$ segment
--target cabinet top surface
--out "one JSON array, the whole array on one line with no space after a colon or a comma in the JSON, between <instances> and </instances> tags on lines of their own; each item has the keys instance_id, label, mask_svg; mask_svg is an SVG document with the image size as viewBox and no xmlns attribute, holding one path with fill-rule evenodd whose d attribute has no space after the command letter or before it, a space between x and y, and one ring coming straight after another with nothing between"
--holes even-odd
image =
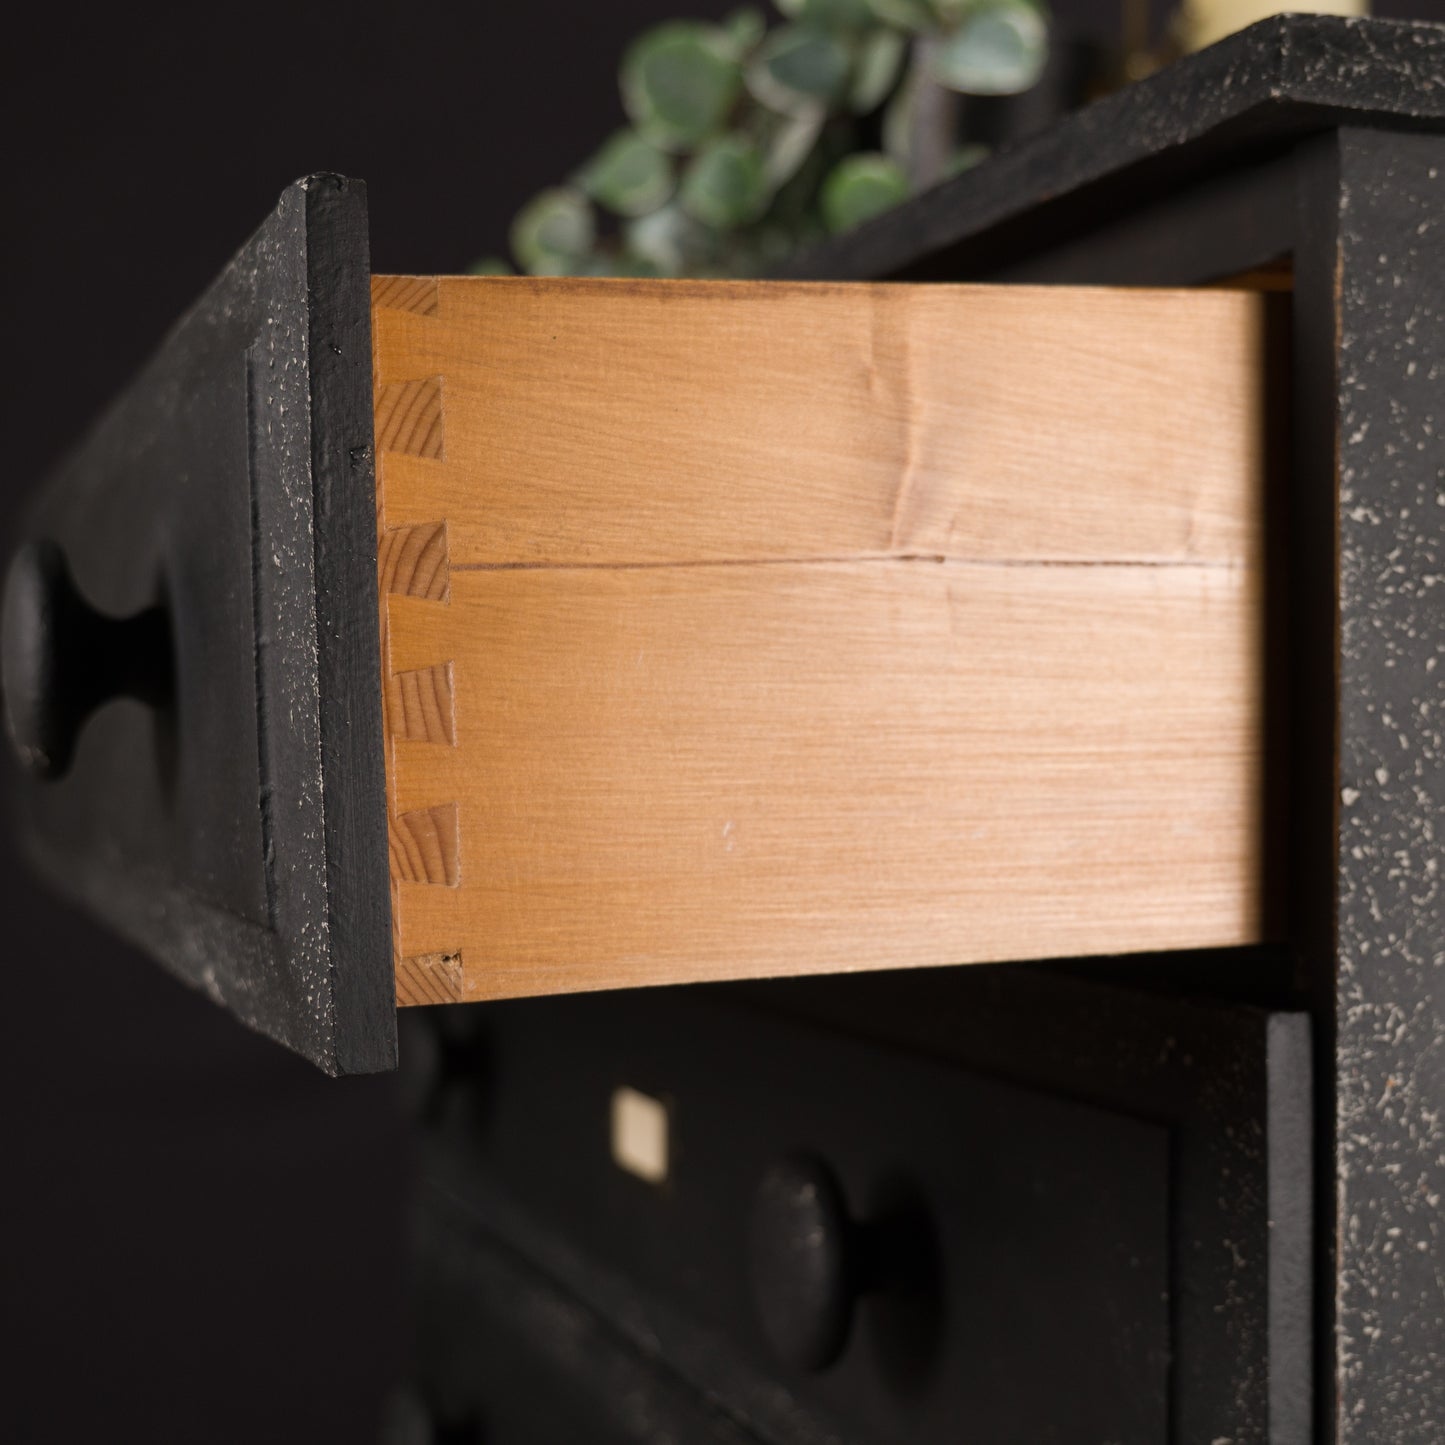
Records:
<instances>
[{"instance_id":1,"label":"cabinet top surface","mask_svg":"<svg viewBox=\"0 0 1445 1445\"><path fill-rule=\"evenodd\" d=\"M1056 124L999 151L992 159L844 236L806 253L784 267L784 275L822 279L908 279L927 263L1024 215L1090 194L1102 213L1125 210L1142 194L1155 194L1197 176L1249 165L1287 148L1306 135L1345 125L1445 131L1445 24L1283 14L1256 24L1074 113Z\"/></svg>"}]
</instances>

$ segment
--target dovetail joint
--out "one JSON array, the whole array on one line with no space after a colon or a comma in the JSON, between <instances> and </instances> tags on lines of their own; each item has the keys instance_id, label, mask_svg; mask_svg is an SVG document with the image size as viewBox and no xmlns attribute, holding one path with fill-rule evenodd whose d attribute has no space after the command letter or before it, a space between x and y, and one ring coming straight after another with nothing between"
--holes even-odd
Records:
<instances>
[{"instance_id":1,"label":"dovetail joint","mask_svg":"<svg viewBox=\"0 0 1445 1445\"><path fill-rule=\"evenodd\" d=\"M428 808L395 814L391 831L392 876L401 881L456 888L460 883L458 807L454 802Z\"/></svg>"},{"instance_id":2,"label":"dovetail joint","mask_svg":"<svg viewBox=\"0 0 1445 1445\"><path fill-rule=\"evenodd\" d=\"M378 571L381 595L404 595L445 603L450 601L450 574L447 529L445 520L386 529L379 539Z\"/></svg>"},{"instance_id":3,"label":"dovetail joint","mask_svg":"<svg viewBox=\"0 0 1445 1445\"><path fill-rule=\"evenodd\" d=\"M396 1003L400 1006L453 1003L461 999L464 968L460 951L405 956L398 959L395 971Z\"/></svg>"},{"instance_id":4,"label":"dovetail joint","mask_svg":"<svg viewBox=\"0 0 1445 1445\"><path fill-rule=\"evenodd\" d=\"M371 296L373 309L405 311L424 316L436 316L439 309L439 285L436 277L392 276L377 275L372 277Z\"/></svg>"},{"instance_id":5,"label":"dovetail joint","mask_svg":"<svg viewBox=\"0 0 1445 1445\"><path fill-rule=\"evenodd\" d=\"M374 413L377 454L401 454L437 460L444 458L444 421L442 377L436 376L379 385L375 388Z\"/></svg>"}]
</instances>

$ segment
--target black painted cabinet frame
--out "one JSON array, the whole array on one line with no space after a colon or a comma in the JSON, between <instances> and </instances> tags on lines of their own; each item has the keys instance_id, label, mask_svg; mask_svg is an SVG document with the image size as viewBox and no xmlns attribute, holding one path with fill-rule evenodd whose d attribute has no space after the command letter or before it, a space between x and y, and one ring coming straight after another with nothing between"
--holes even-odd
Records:
<instances>
[{"instance_id":1,"label":"black painted cabinet frame","mask_svg":"<svg viewBox=\"0 0 1445 1445\"><path fill-rule=\"evenodd\" d=\"M1336 1442L1429 1441L1445 1428L1445 803L1445 133L1445 27L1285 18L1266 23L1068 121L1051 133L803 262L796 275L1155 285L1209 283L1289 258L1293 265L1290 491L1272 517L1271 561L1284 569L1275 627L1281 644L1287 922L1302 994L1312 1003L1317 1051L1318 1430Z\"/></svg>"},{"instance_id":2,"label":"black painted cabinet frame","mask_svg":"<svg viewBox=\"0 0 1445 1445\"><path fill-rule=\"evenodd\" d=\"M1296 1262L1281 1236L1269 1251L1268 1280L1215 1281L1217 1314L1262 1321L1253 1368L1226 1328L1212 1346L1177 1323L1169 1439L1244 1442L1435 1442L1445 1431L1445 786L1445 27L1284 18L1266 23L1111 99L787 268L790 277L1171 286L1220 283L1253 271L1292 285L1289 335L1277 339L1278 494L1268 498L1268 610L1275 887L1285 904L1287 942L1279 958L1200 957L1161 965L1213 997L1308 1008L1313 1070L1292 1059L1291 1014L1274 1013L1256 1121L1268 1143L1262 1174L1237 1160L1230 1173L1239 1190L1266 1189L1277 1230L1304 1189L1313 1199L1313 1305L1290 1276ZM426 1268L490 1281L514 1310L544 1290L500 1265L517 1241L585 1297L589 1275L486 1197L485 1171L472 1179L472 1233L457 1222L469 1146L440 1129L431 1146L439 1193L428 1213ZM1035 1042L996 1015L993 1066L1005 1038L1020 1051L1015 1072L1091 1098L1111 1071L1102 1056L1063 1076L1050 1073L1048 1019L1073 1013L1079 973L1067 977L953 982L954 1004L988 1017L1014 992L1027 992ZM913 986L880 979L777 985L770 998L816 1019L867 1018L870 1032ZM1132 1011L1145 1031L1203 1028L1224 1052L1253 1011L1226 1025L1196 1005L1167 1025L1164 1002L1110 1003L1103 979L1095 1002L1124 1058ZM1187 1174L1176 1181L1174 1240L1220 1235ZM928 1052L941 1045L935 1001L904 1004L899 1039ZM1314 1140L1291 1136L1288 1082L1313 1075ZM1199 1114L1175 1116L1180 1161L1190 1160ZM951 1037L953 1050L972 1067L990 1067L990 1048ZM775 1420L758 1438L813 1439ZM613 1298L601 1311L633 1319L637 1302ZM491 1231L508 1242L495 1260L480 1243ZM611 1363L596 1388L615 1389L624 1366ZM1047 1297L1047 1279L1024 1276L1017 1287ZM655 1401L662 1419L681 1408L664 1391ZM1138 1080L1137 1108L1158 1085Z\"/></svg>"}]
</instances>

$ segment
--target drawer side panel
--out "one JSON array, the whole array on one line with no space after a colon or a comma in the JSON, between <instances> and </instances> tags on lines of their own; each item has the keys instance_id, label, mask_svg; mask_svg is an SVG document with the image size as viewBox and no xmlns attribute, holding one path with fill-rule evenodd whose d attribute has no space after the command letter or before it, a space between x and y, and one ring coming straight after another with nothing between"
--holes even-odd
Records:
<instances>
[{"instance_id":1,"label":"drawer side panel","mask_svg":"<svg viewBox=\"0 0 1445 1445\"><path fill-rule=\"evenodd\" d=\"M1262 376L1266 299L1251 294L997 288L539 281L376 278L374 328L378 442L378 492L398 1002L490 998L692 980L1246 944L1264 937L1262 505L1266 440ZM431 310L398 309L391 296L436 296Z\"/></svg>"}]
</instances>

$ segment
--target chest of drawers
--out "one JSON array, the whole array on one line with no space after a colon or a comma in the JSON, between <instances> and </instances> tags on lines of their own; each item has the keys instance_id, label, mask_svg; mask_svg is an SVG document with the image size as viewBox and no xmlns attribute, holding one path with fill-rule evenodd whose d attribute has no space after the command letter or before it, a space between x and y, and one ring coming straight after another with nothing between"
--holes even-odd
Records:
<instances>
[{"instance_id":1,"label":"chest of drawers","mask_svg":"<svg viewBox=\"0 0 1445 1445\"><path fill-rule=\"evenodd\" d=\"M1162 973L1227 976L1225 951L1271 945L1314 1034L1314 1321L1269 1262L1220 1317L1272 1330L1268 1370L1253 1370L1237 1332L1229 1406L1173 1405L1199 1437L1302 1438L1311 1406L1344 1439L1401 1439L1438 1404L1442 1032L1440 467L1445 88L1438 28L1279 19L1113 98L765 282L678 285L372 276L363 187L331 175L299 182L37 500L11 572L5 615L6 700L23 760L22 827L46 874L248 1022L338 1074L393 1066L397 1007L659 983L1136 953Z\"/></svg>"}]
</instances>

